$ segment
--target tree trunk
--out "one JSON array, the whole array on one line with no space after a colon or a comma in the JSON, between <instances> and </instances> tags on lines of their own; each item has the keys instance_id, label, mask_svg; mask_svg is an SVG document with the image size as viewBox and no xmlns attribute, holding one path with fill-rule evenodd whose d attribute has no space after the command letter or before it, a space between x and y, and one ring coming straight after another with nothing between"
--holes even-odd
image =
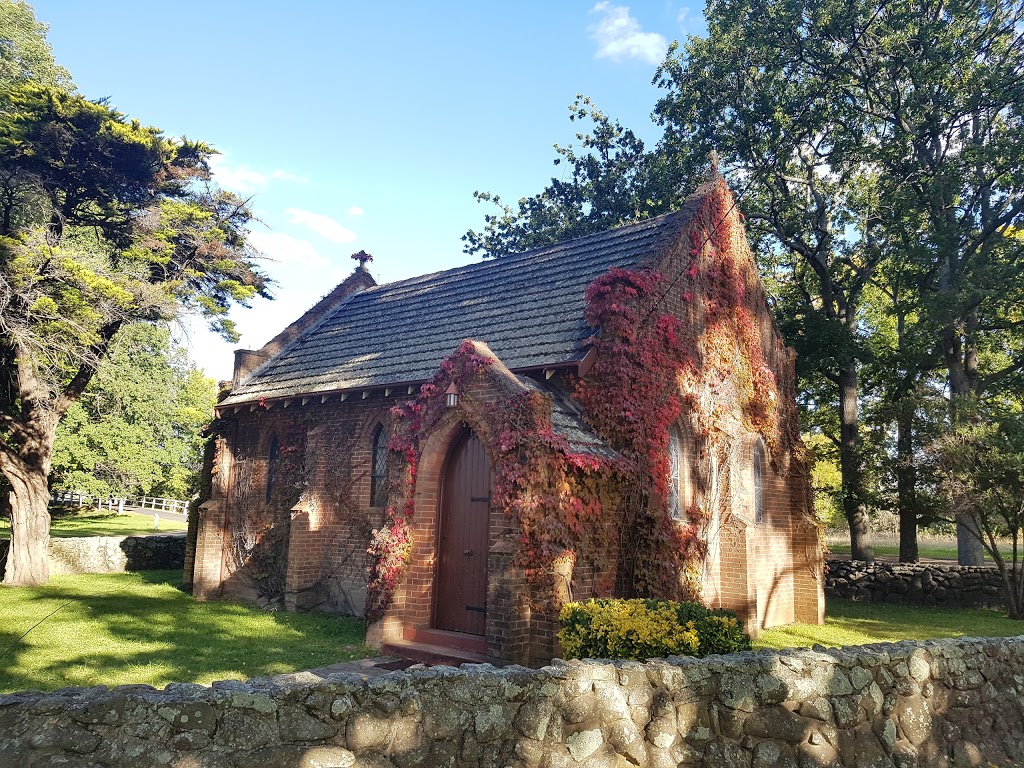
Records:
<instances>
[{"instance_id":1,"label":"tree trunk","mask_svg":"<svg viewBox=\"0 0 1024 768\"><path fill-rule=\"evenodd\" d=\"M901 402L897 417L897 453L896 470L900 541L899 562L914 563L919 561L919 554L917 533L916 470L913 449L912 408Z\"/></svg>"},{"instance_id":2,"label":"tree trunk","mask_svg":"<svg viewBox=\"0 0 1024 768\"><path fill-rule=\"evenodd\" d=\"M10 497L12 533L5 574L4 584L11 586L34 586L45 584L49 578L49 566L48 555L50 517L48 511L50 495L47 483L47 473L43 467L9 466L9 459L5 464L5 474L11 486Z\"/></svg>"},{"instance_id":3,"label":"tree trunk","mask_svg":"<svg viewBox=\"0 0 1024 768\"><path fill-rule=\"evenodd\" d=\"M10 488L4 477L0 474L0 520L9 520L11 516L12 506Z\"/></svg>"},{"instance_id":4,"label":"tree trunk","mask_svg":"<svg viewBox=\"0 0 1024 768\"><path fill-rule=\"evenodd\" d=\"M958 564L977 566L984 564L984 548L975 535L971 531L968 524L957 514L957 536Z\"/></svg>"},{"instance_id":5,"label":"tree trunk","mask_svg":"<svg viewBox=\"0 0 1024 768\"><path fill-rule=\"evenodd\" d=\"M855 560L873 561L874 557L870 542L870 526L863 494L863 476L859 453L858 374L855 360L842 367L839 373L840 437L840 465L842 477L843 502L844 512L849 525L851 541L851 558Z\"/></svg>"},{"instance_id":6,"label":"tree trunk","mask_svg":"<svg viewBox=\"0 0 1024 768\"><path fill-rule=\"evenodd\" d=\"M952 324L943 331L944 356L947 364L951 422L954 428L963 423L976 392L977 373L976 368L977 355L970 339L965 340L962 328ZM959 565L982 565L984 561L984 548L980 540L972 533L968 523L957 513L957 545Z\"/></svg>"},{"instance_id":7,"label":"tree trunk","mask_svg":"<svg viewBox=\"0 0 1024 768\"><path fill-rule=\"evenodd\" d=\"M57 425L59 418L58 413L30 407L39 401L38 392L23 386L21 395L24 418L13 433L18 439L16 444L0 445L0 469L10 486L9 500L11 509L12 534L3 584L15 586L34 586L44 584L49 580L49 562L48 558L50 517L48 511L50 498L48 480Z\"/></svg>"}]
</instances>

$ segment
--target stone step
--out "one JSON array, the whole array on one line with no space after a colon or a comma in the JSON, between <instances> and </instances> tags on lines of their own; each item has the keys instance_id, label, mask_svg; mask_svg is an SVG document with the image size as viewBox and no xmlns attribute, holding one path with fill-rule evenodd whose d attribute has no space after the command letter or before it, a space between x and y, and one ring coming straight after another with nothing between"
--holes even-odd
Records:
<instances>
[{"instance_id":1,"label":"stone step","mask_svg":"<svg viewBox=\"0 0 1024 768\"><path fill-rule=\"evenodd\" d=\"M465 663L487 663L497 666L503 666L506 662L484 654L443 645L431 644L402 639L385 642L380 649L383 654L400 657L429 665L440 666L458 666Z\"/></svg>"},{"instance_id":2,"label":"stone step","mask_svg":"<svg viewBox=\"0 0 1024 768\"><path fill-rule=\"evenodd\" d=\"M405 628L403 634L403 640L430 645L449 647L481 654L486 654L486 638L483 636L431 628L417 629Z\"/></svg>"}]
</instances>

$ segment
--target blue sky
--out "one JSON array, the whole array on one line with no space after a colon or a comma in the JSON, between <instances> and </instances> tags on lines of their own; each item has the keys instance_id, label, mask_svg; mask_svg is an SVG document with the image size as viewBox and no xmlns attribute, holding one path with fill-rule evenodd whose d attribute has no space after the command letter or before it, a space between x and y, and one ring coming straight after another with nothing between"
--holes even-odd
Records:
<instances>
[{"instance_id":1,"label":"blue sky","mask_svg":"<svg viewBox=\"0 0 1024 768\"><path fill-rule=\"evenodd\" d=\"M461 234L482 225L485 208L473 201L473 190L492 191L509 200L537 192L556 171L552 145L572 143L575 132L566 107L582 92L650 143L659 135L649 116L659 92L649 83L669 41L704 32L702 6L683 1L458 3L262 2L180 0L172 4L103 0L35 0L36 18L50 25L49 39L57 60L71 72L81 92L89 98L107 97L118 109L171 135L202 139L221 151L216 170L221 185L252 198L252 207L262 223L254 226L253 241L272 259L264 267L277 282L275 300L232 312L244 337L238 346L221 341L194 322L186 327L190 354L212 377L230 378L233 346L258 347L324 295L354 267L349 254L364 248L376 258L370 268L380 283L465 264L478 258L462 253Z\"/></svg>"}]
</instances>

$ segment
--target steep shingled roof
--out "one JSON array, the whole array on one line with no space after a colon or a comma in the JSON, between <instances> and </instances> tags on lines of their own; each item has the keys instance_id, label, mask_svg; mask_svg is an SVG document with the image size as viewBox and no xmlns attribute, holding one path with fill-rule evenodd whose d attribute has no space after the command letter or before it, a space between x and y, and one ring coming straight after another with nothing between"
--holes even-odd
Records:
<instances>
[{"instance_id":1,"label":"steep shingled roof","mask_svg":"<svg viewBox=\"0 0 1024 768\"><path fill-rule=\"evenodd\" d=\"M690 214L689 205L681 211L536 250L378 286L354 294L237 386L222 404L397 384L414 384L431 378L443 358L467 338L483 341L512 370L551 367L580 360L587 353L583 343L591 332L583 317L586 286L612 267L632 267L655 259L669 245Z\"/></svg>"}]
</instances>

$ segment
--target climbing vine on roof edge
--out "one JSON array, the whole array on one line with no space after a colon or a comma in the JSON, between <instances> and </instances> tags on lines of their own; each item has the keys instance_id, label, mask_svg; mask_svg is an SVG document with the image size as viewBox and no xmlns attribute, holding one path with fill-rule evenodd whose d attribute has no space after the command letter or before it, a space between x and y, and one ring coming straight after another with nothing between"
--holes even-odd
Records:
<instances>
[{"instance_id":1,"label":"climbing vine on roof edge","mask_svg":"<svg viewBox=\"0 0 1024 768\"><path fill-rule=\"evenodd\" d=\"M620 469L615 461L572 451L564 437L552 431L549 398L539 391L495 374L495 386L504 386L500 405L475 400L471 382L495 363L491 357L478 353L472 341L465 341L454 354L446 358L434 378L422 387L416 399L394 409L395 429L388 447L401 455L400 469L385 514L385 525L374 532L369 551L373 558L366 609L368 621L382 618L409 563L414 541L411 521L415 511L414 494L422 441L447 413L444 393L453 382L460 392L462 413L472 411L482 427L476 434L484 442L493 465L495 485L491 501L512 519L517 536L513 564L523 567L534 592L534 605L543 610L555 610L556 559L575 556L576 548L591 554L595 571L604 575L603 591L610 591L614 574L616 531L613 514L618 505L617 489L606 481Z\"/></svg>"},{"instance_id":2,"label":"climbing vine on roof edge","mask_svg":"<svg viewBox=\"0 0 1024 768\"><path fill-rule=\"evenodd\" d=\"M365 611L366 619L371 622L382 618L392 599L393 594L406 570L411 556L413 541L411 521L415 511L415 491L421 440L437 424L444 412L444 393L448 384L472 377L491 363L490 359L474 353L471 343L464 342L455 353L443 360L439 370L431 380L422 385L416 398L391 410L396 423L388 447L399 455L400 461L394 463L392 485L383 526L373 531L368 552L372 557Z\"/></svg>"}]
</instances>

